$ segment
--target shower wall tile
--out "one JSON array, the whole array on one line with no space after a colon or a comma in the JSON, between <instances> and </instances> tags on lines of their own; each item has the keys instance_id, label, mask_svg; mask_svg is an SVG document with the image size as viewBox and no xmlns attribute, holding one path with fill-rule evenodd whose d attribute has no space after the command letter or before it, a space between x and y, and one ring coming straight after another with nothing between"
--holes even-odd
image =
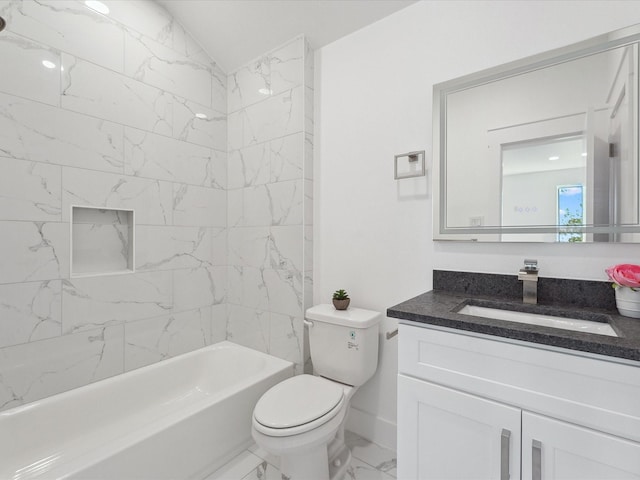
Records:
<instances>
[{"instance_id":1,"label":"shower wall tile","mask_svg":"<svg viewBox=\"0 0 640 480\"><path fill-rule=\"evenodd\" d=\"M181 184L174 184L173 189L173 221L174 225L192 226L205 226L222 227L226 226L226 194L223 190L193 186Z\"/></svg>"},{"instance_id":2,"label":"shower wall tile","mask_svg":"<svg viewBox=\"0 0 640 480\"><path fill-rule=\"evenodd\" d=\"M273 269L279 269L301 271L305 268L303 254L305 243L311 240L304 237L304 230L302 226L297 225L295 226L278 226L270 228L269 261L269 267Z\"/></svg>"},{"instance_id":3,"label":"shower wall tile","mask_svg":"<svg viewBox=\"0 0 640 480\"><path fill-rule=\"evenodd\" d=\"M304 53L304 43L301 39L297 39L276 50L269 55L269 60L271 79L271 89L274 95L303 84L304 76L304 65L303 61Z\"/></svg>"},{"instance_id":4,"label":"shower wall tile","mask_svg":"<svg viewBox=\"0 0 640 480\"><path fill-rule=\"evenodd\" d=\"M313 180L313 153L314 137L312 134L305 132L304 139L304 173L303 178L309 180Z\"/></svg>"},{"instance_id":5,"label":"shower wall tile","mask_svg":"<svg viewBox=\"0 0 640 480\"><path fill-rule=\"evenodd\" d=\"M0 0L0 13L9 23L0 40L0 54L11 74L0 77L0 244L4 248L0 257L0 411L113 375L134 368L225 339L227 324L227 136L226 75L162 6L151 0L103 0L111 10L108 16L96 13L79 0ZM135 210L135 273L110 274L102 271L70 277L70 206ZM100 253L110 244L120 252L125 231L116 231L117 225L75 224L74 240L83 240L98 271ZM57 66L49 70L41 63L45 58Z\"/></svg>"},{"instance_id":6,"label":"shower wall tile","mask_svg":"<svg viewBox=\"0 0 640 480\"><path fill-rule=\"evenodd\" d=\"M61 168L57 166L0 157L0 216L0 220L56 221L61 221Z\"/></svg>"},{"instance_id":7,"label":"shower wall tile","mask_svg":"<svg viewBox=\"0 0 640 480\"><path fill-rule=\"evenodd\" d=\"M314 93L312 89L308 87L304 87L304 126L305 132L314 132L314 112L313 108L314 98Z\"/></svg>"},{"instance_id":8,"label":"shower wall tile","mask_svg":"<svg viewBox=\"0 0 640 480\"><path fill-rule=\"evenodd\" d=\"M304 211L303 209L304 218L303 225L313 225L313 180L303 180L303 186L304 190L303 194L304 198Z\"/></svg>"},{"instance_id":9,"label":"shower wall tile","mask_svg":"<svg viewBox=\"0 0 640 480\"><path fill-rule=\"evenodd\" d=\"M262 185L271 182L271 171L270 166L271 158L271 153L268 142L264 143L247 147L229 152L228 163L228 188L240 188L249 186Z\"/></svg>"},{"instance_id":10,"label":"shower wall tile","mask_svg":"<svg viewBox=\"0 0 640 480\"><path fill-rule=\"evenodd\" d=\"M269 311L270 307L269 291L267 290L265 282L265 270L261 268L251 267L246 266L241 268L240 289L240 301L238 304L248 308L260 310Z\"/></svg>"},{"instance_id":11,"label":"shower wall tile","mask_svg":"<svg viewBox=\"0 0 640 480\"><path fill-rule=\"evenodd\" d=\"M250 62L246 65L240 68L228 76L227 87L228 113L235 112L247 106L263 100L271 94L270 77L270 62L268 56L264 56Z\"/></svg>"},{"instance_id":12,"label":"shower wall tile","mask_svg":"<svg viewBox=\"0 0 640 480\"><path fill-rule=\"evenodd\" d=\"M227 76L218 65L212 65L212 108L217 111L225 114L228 112L227 101Z\"/></svg>"},{"instance_id":13,"label":"shower wall tile","mask_svg":"<svg viewBox=\"0 0 640 480\"><path fill-rule=\"evenodd\" d=\"M204 105L211 105L212 88L211 83L211 73L209 68L154 41L142 35L129 31L125 37L125 61L124 70L126 75L145 83L173 93Z\"/></svg>"},{"instance_id":14,"label":"shower wall tile","mask_svg":"<svg viewBox=\"0 0 640 480\"><path fill-rule=\"evenodd\" d=\"M304 38L304 85L313 89L314 87L314 53L308 41Z\"/></svg>"},{"instance_id":15,"label":"shower wall tile","mask_svg":"<svg viewBox=\"0 0 640 480\"><path fill-rule=\"evenodd\" d=\"M283 137L273 140L269 143L270 157L271 182L277 182L289 180L295 180L303 178L304 159L305 135L302 132Z\"/></svg>"},{"instance_id":16,"label":"shower wall tile","mask_svg":"<svg viewBox=\"0 0 640 480\"><path fill-rule=\"evenodd\" d=\"M123 172L123 127L114 123L59 109L39 103L0 93L0 154L15 158L113 172Z\"/></svg>"},{"instance_id":17,"label":"shower wall tile","mask_svg":"<svg viewBox=\"0 0 640 480\"><path fill-rule=\"evenodd\" d=\"M0 57L3 61L3 69L8 72L24 72L24 74L18 75L5 74L0 76L0 91L22 97L57 106L59 102L60 78L60 53L43 45L22 37L6 32L0 38ZM43 62L49 62L53 68L46 68Z\"/></svg>"},{"instance_id":18,"label":"shower wall tile","mask_svg":"<svg viewBox=\"0 0 640 480\"><path fill-rule=\"evenodd\" d=\"M228 207L227 211L228 239L228 338L294 362L300 373L309 354L303 325L304 309L312 303L312 168L313 136L311 119L313 115L312 94L312 53L304 37L299 37L239 69L228 77Z\"/></svg>"},{"instance_id":19,"label":"shower wall tile","mask_svg":"<svg viewBox=\"0 0 640 480\"><path fill-rule=\"evenodd\" d=\"M301 315L304 309L303 300L303 275L299 272L288 270L274 270L268 269L264 271L264 279L269 298L269 311L292 316Z\"/></svg>"},{"instance_id":20,"label":"shower wall tile","mask_svg":"<svg viewBox=\"0 0 640 480\"><path fill-rule=\"evenodd\" d=\"M279 182L268 185L268 194L270 201L270 208L272 217L271 222L272 225L297 225L302 224L303 218L303 180L293 180L291 181Z\"/></svg>"},{"instance_id":21,"label":"shower wall tile","mask_svg":"<svg viewBox=\"0 0 640 480\"><path fill-rule=\"evenodd\" d=\"M227 119L225 114L210 108L182 98L173 96L173 136L180 140L193 143L222 151L227 151L227 146L226 140L227 134Z\"/></svg>"},{"instance_id":22,"label":"shower wall tile","mask_svg":"<svg viewBox=\"0 0 640 480\"><path fill-rule=\"evenodd\" d=\"M267 353L269 348L270 330L270 316L269 312L261 311L236 305L229 305L229 316L227 326L227 339L238 344Z\"/></svg>"},{"instance_id":23,"label":"shower wall tile","mask_svg":"<svg viewBox=\"0 0 640 480\"><path fill-rule=\"evenodd\" d=\"M206 267L204 268L173 270L174 306L174 311L177 312L185 311L221 303L226 302L226 285L227 267Z\"/></svg>"},{"instance_id":24,"label":"shower wall tile","mask_svg":"<svg viewBox=\"0 0 640 480\"><path fill-rule=\"evenodd\" d=\"M228 256L227 252L228 244L228 229L219 227L210 228L212 244L211 245L211 263L215 266L224 266L228 265Z\"/></svg>"},{"instance_id":25,"label":"shower wall tile","mask_svg":"<svg viewBox=\"0 0 640 480\"><path fill-rule=\"evenodd\" d=\"M313 270L313 226L305 225L304 230L304 272Z\"/></svg>"},{"instance_id":26,"label":"shower wall tile","mask_svg":"<svg viewBox=\"0 0 640 480\"><path fill-rule=\"evenodd\" d=\"M173 139L168 137L127 127L124 133L124 140L125 174L142 177L205 186L212 186L215 181L212 154L212 150L208 148Z\"/></svg>"},{"instance_id":27,"label":"shower wall tile","mask_svg":"<svg viewBox=\"0 0 640 480\"><path fill-rule=\"evenodd\" d=\"M270 318L270 330L269 353L280 358L296 363L302 363L303 354L304 330L303 317L290 316L271 313Z\"/></svg>"},{"instance_id":28,"label":"shower wall tile","mask_svg":"<svg viewBox=\"0 0 640 480\"><path fill-rule=\"evenodd\" d=\"M136 271L146 271L169 270L181 268L194 268L212 265L212 229L208 228L188 227L169 227L140 225L136 230Z\"/></svg>"},{"instance_id":29,"label":"shower wall tile","mask_svg":"<svg viewBox=\"0 0 640 480\"><path fill-rule=\"evenodd\" d=\"M150 0L101 0L109 9L109 17L119 23L142 34L151 39L168 47L173 47L174 30L177 24L171 15L161 6Z\"/></svg>"},{"instance_id":30,"label":"shower wall tile","mask_svg":"<svg viewBox=\"0 0 640 480\"><path fill-rule=\"evenodd\" d=\"M227 136L227 147L229 152L237 150L244 146L243 138L244 136L244 129L246 114L245 109L230 113L227 116L227 127L228 131Z\"/></svg>"},{"instance_id":31,"label":"shower wall tile","mask_svg":"<svg viewBox=\"0 0 640 480\"><path fill-rule=\"evenodd\" d=\"M101 328L75 334L22 344L0 349L0 409L6 409L85 385L124 372L123 326L120 326Z\"/></svg>"},{"instance_id":32,"label":"shower wall tile","mask_svg":"<svg viewBox=\"0 0 640 480\"><path fill-rule=\"evenodd\" d=\"M34 40L55 49L63 51L118 72L123 70L124 27L107 16L102 15L87 7L81 2L70 0L46 0L42 1L18 0L0 6L0 13L7 21L7 30Z\"/></svg>"},{"instance_id":33,"label":"shower wall tile","mask_svg":"<svg viewBox=\"0 0 640 480\"><path fill-rule=\"evenodd\" d=\"M54 281L34 282L0 285L0 347L15 345L58 336L62 334L61 309L61 283L58 279Z\"/></svg>"},{"instance_id":34,"label":"shower wall tile","mask_svg":"<svg viewBox=\"0 0 640 480\"><path fill-rule=\"evenodd\" d=\"M230 265L265 267L268 265L270 242L270 231L268 227L241 227L229 229L229 255L228 260Z\"/></svg>"},{"instance_id":35,"label":"shower wall tile","mask_svg":"<svg viewBox=\"0 0 640 480\"><path fill-rule=\"evenodd\" d=\"M157 88L64 53L61 58L63 66L61 106L66 109L149 131L168 135L172 135L172 96Z\"/></svg>"},{"instance_id":36,"label":"shower wall tile","mask_svg":"<svg viewBox=\"0 0 640 480\"><path fill-rule=\"evenodd\" d=\"M211 308L211 339L210 344L218 343L227 339L227 313L228 307L226 303L224 304L213 305Z\"/></svg>"},{"instance_id":37,"label":"shower wall tile","mask_svg":"<svg viewBox=\"0 0 640 480\"><path fill-rule=\"evenodd\" d=\"M302 131L304 126L303 121L304 100L303 87L297 87L293 89L271 97L264 101L250 106L244 109L244 118L242 146L246 146L266 141Z\"/></svg>"},{"instance_id":38,"label":"shower wall tile","mask_svg":"<svg viewBox=\"0 0 640 480\"><path fill-rule=\"evenodd\" d=\"M71 205L131 209L135 210L135 225L170 225L172 217L172 184L156 180L104 173L98 173L86 170L64 167L62 174L62 213L64 221L68 221Z\"/></svg>"},{"instance_id":39,"label":"shower wall tile","mask_svg":"<svg viewBox=\"0 0 640 480\"><path fill-rule=\"evenodd\" d=\"M244 214L244 193L243 189L227 190L227 224L229 228L241 226L245 225Z\"/></svg>"},{"instance_id":40,"label":"shower wall tile","mask_svg":"<svg viewBox=\"0 0 640 480\"><path fill-rule=\"evenodd\" d=\"M200 309L136 321L125 324L124 367L126 372L141 367L207 346L210 342L211 336L211 306Z\"/></svg>"},{"instance_id":41,"label":"shower wall tile","mask_svg":"<svg viewBox=\"0 0 640 480\"><path fill-rule=\"evenodd\" d=\"M167 271L156 272L88 277L63 280L62 295L63 333L67 334L144 318L148 318L171 312L172 308L172 273Z\"/></svg>"},{"instance_id":42,"label":"shower wall tile","mask_svg":"<svg viewBox=\"0 0 640 480\"><path fill-rule=\"evenodd\" d=\"M48 280L64 278L69 275L69 224L48 222L3 221L0 224L0 245L2 245L2 263L0 267L0 284Z\"/></svg>"}]
</instances>

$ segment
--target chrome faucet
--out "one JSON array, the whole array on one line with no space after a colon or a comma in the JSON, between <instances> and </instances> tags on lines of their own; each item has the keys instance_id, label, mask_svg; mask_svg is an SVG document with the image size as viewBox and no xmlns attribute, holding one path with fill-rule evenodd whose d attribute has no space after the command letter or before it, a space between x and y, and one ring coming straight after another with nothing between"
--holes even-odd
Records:
<instances>
[{"instance_id":1,"label":"chrome faucet","mask_svg":"<svg viewBox=\"0 0 640 480\"><path fill-rule=\"evenodd\" d=\"M532 304L537 304L537 291L538 273L537 260L525 259L524 262L524 267L519 270L518 275L518 280L523 280L523 303Z\"/></svg>"}]
</instances>

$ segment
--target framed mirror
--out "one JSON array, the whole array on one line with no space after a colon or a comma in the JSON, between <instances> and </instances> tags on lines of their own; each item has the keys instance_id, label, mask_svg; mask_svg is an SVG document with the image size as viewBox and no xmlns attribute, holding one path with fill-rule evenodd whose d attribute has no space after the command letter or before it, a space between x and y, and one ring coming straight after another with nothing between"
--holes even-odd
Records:
<instances>
[{"instance_id":1,"label":"framed mirror","mask_svg":"<svg viewBox=\"0 0 640 480\"><path fill-rule=\"evenodd\" d=\"M434 240L533 242L640 242L638 135L638 75L640 26L634 26L572 45L439 84L434 86Z\"/></svg>"}]
</instances>

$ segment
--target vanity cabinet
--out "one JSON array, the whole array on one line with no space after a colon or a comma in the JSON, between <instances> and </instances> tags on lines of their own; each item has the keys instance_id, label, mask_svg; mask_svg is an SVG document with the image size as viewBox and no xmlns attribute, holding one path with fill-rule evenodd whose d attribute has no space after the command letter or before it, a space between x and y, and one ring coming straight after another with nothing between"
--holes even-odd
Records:
<instances>
[{"instance_id":1,"label":"vanity cabinet","mask_svg":"<svg viewBox=\"0 0 640 480\"><path fill-rule=\"evenodd\" d=\"M539 348L522 343L518 344L447 330L400 325L398 393L398 478L439 480L460 479L474 480L627 479L640 479L640 367Z\"/></svg>"}]
</instances>

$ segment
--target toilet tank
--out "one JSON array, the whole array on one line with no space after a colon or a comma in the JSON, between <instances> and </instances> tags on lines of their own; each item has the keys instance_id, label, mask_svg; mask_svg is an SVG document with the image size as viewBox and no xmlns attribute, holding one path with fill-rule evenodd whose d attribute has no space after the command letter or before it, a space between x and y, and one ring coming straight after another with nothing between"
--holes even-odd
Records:
<instances>
[{"instance_id":1,"label":"toilet tank","mask_svg":"<svg viewBox=\"0 0 640 480\"><path fill-rule=\"evenodd\" d=\"M336 310L332 304L321 304L309 308L306 312L306 319L310 322L309 333L310 354L316 374L348 385L359 386L363 384L372 377L376 370L378 361L379 324L381 317L379 312L356 308L349 308L345 310Z\"/></svg>"}]
</instances>

